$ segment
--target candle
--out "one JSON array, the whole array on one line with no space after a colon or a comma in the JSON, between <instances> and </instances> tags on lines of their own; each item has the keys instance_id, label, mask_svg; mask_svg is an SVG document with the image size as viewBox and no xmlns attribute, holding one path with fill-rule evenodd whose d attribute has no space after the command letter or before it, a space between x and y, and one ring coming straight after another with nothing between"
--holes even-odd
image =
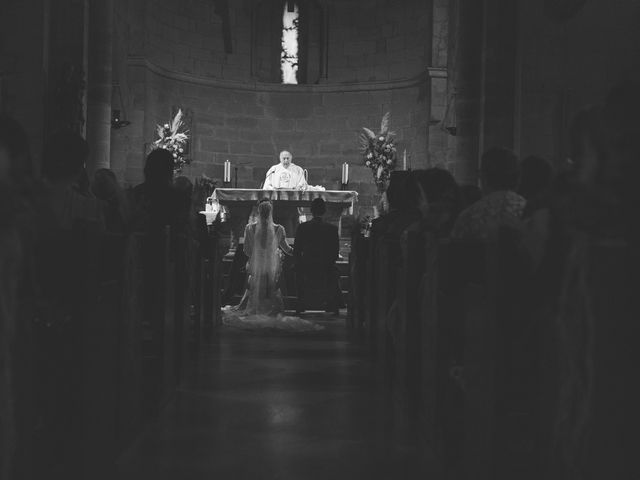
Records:
<instances>
[{"instance_id":1,"label":"candle","mask_svg":"<svg viewBox=\"0 0 640 480\"><path fill-rule=\"evenodd\" d=\"M406 149L404 149L403 156L403 170L407 170L407 164Z\"/></svg>"},{"instance_id":2,"label":"candle","mask_svg":"<svg viewBox=\"0 0 640 480\"><path fill-rule=\"evenodd\" d=\"M342 172L341 183L344 185L348 184L349 178L349 167L348 163L344 162L342 166Z\"/></svg>"},{"instance_id":3,"label":"candle","mask_svg":"<svg viewBox=\"0 0 640 480\"><path fill-rule=\"evenodd\" d=\"M224 173L223 182L228 183L231 181L231 165L229 160L226 160L224 164Z\"/></svg>"}]
</instances>

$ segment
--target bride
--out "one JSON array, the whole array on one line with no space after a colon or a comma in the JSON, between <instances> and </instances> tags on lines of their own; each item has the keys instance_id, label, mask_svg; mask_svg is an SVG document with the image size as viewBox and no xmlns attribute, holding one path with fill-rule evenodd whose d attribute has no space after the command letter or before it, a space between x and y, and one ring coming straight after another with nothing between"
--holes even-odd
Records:
<instances>
[{"instance_id":1,"label":"bride","mask_svg":"<svg viewBox=\"0 0 640 480\"><path fill-rule=\"evenodd\" d=\"M247 329L259 329L270 328L283 330L304 331L320 330L324 327L298 317L283 316L284 304L280 288L282 265L282 252L291 256L294 250L287 244L284 227L273 222L272 213L273 208L270 200L262 200L257 206L257 221L246 226L244 236L244 251L248 258L247 267L247 288L239 305L223 307L223 321L225 325Z\"/></svg>"}]
</instances>

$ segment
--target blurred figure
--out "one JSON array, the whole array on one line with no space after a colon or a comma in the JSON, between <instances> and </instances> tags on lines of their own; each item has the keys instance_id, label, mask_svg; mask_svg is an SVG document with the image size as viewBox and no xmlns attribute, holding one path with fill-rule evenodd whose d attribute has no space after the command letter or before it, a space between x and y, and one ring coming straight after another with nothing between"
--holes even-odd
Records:
<instances>
[{"instance_id":1,"label":"blurred figure","mask_svg":"<svg viewBox=\"0 0 640 480\"><path fill-rule=\"evenodd\" d=\"M193 202L193 193L194 187L192 182L185 176L180 176L175 179L174 186L176 193L176 227L179 233L184 233L193 232L195 225L195 214Z\"/></svg>"},{"instance_id":2,"label":"blurred figure","mask_svg":"<svg viewBox=\"0 0 640 480\"><path fill-rule=\"evenodd\" d=\"M175 224L177 215L178 201L175 188L173 186L173 156L168 150L158 148L152 151L147 157L144 170L145 181L134 188L132 193L133 197L134 215L134 229L141 230Z\"/></svg>"},{"instance_id":3,"label":"blurred figure","mask_svg":"<svg viewBox=\"0 0 640 480\"><path fill-rule=\"evenodd\" d=\"M482 190L476 185L470 184L466 184L459 187L460 199L460 206L461 210L463 210L480 200L482 197Z\"/></svg>"},{"instance_id":4,"label":"blurred figure","mask_svg":"<svg viewBox=\"0 0 640 480\"><path fill-rule=\"evenodd\" d=\"M461 240L484 241L496 239L501 227L511 227L518 230L522 227L521 218L527 201L514 191L517 187L519 175L518 161L516 155L507 148L495 147L486 151L481 157L481 182L484 195L481 199L463 211L458 218L452 231L452 237Z\"/></svg>"},{"instance_id":5,"label":"blurred figure","mask_svg":"<svg viewBox=\"0 0 640 480\"><path fill-rule=\"evenodd\" d=\"M537 268L547 247L549 236L551 189L554 174L552 165L545 159L531 155L521 162L521 173L518 191L527 201L523 214L524 223L523 240L531 259L533 269Z\"/></svg>"},{"instance_id":6,"label":"blurred figure","mask_svg":"<svg viewBox=\"0 0 640 480\"><path fill-rule=\"evenodd\" d=\"M20 223L23 228L34 229L33 218L36 209L35 205L40 197L42 188L37 183L34 165L30 153L27 135L20 124L8 116L0 115L0 224L6 225Z\"/></svg>"},{"instance_id":7,"label":"blurred figure","mask_svg":"<svg viewBox=\"0 0 640 480\"><path fill-rule=\"evenodd\" d=\"M85 164L89 154L89 148L87 143L79 134L69 131L60 131L49 138L45 145L43 163L43 172L48 184L48 198L49 206L52 211L53 227L65 229L71 229L76 222L82 222L100 229L105 228L100 204L87 187Z\"/></svg>"},{"instance_id":8,"label":"blurred figure","mask_svg":"<svg viewBox=\"0 0 640 480\"><path fill-rule=\"evenodd\" d=\"M522 162L520 167L521 173L517 193L527 200L527 205L525 212L530 211L533 206L543 197L548 195L553 179L553 168L550 162L545 159L534 156L528 156Z\"/></svg>"},{"instance_id":9,"label":"blurred figure","mask_svg":"<svg viewBox=\"0 0 640 480\"><path fill-rule=\"evenodd\" d=\"M445 237L449 235L459 211L460 195L458 186L452 174L443 168L428 168L430 169L412 171L412 175L419 192L419 203L422 219L420 223L422 227L436 232L439 237Z\"/></svg>"},{"instance_id":10,"label":"blurred figure","mask_svg":"<svg viewBox=\"0 0 640 480\"><path fill-rule=\"evenodd\" d=\"M0 115L0 366L0 446L0 478L22 478L24 474L24 455L28 447L23 434L31 425L30 421L33 378L28 377L33 360L32 348L23 348L31 345L31 330L32 326L30 314L35 305L34 296L35 288L31 265L36 234L37 200L42 189L36 186L35 174L29 151L29 145L26 133L19 123L7 116Z\"/></svg>"},{"instance_id":11,"label":"blurred figure","mask_svg":"<svg viewBox=\"0 0 640 480\"><path fill-rule=\"evenodd\" d=\"M389 183L386 193L389 209L388 213L380 217L373 220L371 229L372 235L379 236L389 236L390 238L398 240L403 230L416 221L420 219L419 200L419 193L415 184L412 180L409 171L392 171Z\"/></svg>"},{"instance_id":12,"label":"blurred figure","mask_svg":"<svg viewBox=\"0 0 640 480\"><path fill-rule=\"evenodd\" d=\"M102 168L95 171L93 183L91 187L92 192L101 203L105 222L105 227L108 232L117 233L122 233L126 231L130 220L130 215L127 198L124 192L117 180L115 173L110 169Z\"/></svg>"}]
</instances>

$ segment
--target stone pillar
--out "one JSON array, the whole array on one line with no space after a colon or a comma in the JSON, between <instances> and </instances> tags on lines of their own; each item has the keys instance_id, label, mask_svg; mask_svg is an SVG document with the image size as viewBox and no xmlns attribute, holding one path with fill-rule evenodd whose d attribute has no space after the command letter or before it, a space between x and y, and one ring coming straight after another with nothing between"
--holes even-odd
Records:
<instances>
[{"instance_id":1,"label":"stone pillar","mask_svg":"<svg viewBox=\"0 0 640 480\"><path fill-rule=\"evenodd\" d=\"M90 149L90 158L87 166L90 176L98 168L109 168L110 164L111 120L112 70L113 0L90 0L89 5L89 40L87 106L87 139Z\"/></svg>"},{"instance_id":2,"label":"stone pillar","mask_svg":"<svg viewBox=\"0 0 640 480\"><path fill-rule=\"evenodd\" d=\"M512 0L485 0L484 25L483 65L482 90L481 94L482 104L481 114L482 118L479 147L480 153L489 148L497 146L514 148L515 83L516 79L516 52L517 36L516 32L517 14L517 3Z\"/></svg>"},{"instance_id":3,"label":"stone pillar","mask_svg":"<svg viewBox=\"0 0 640 480\"><path fill-rule=\"evenodd\" d=\"M457 179L460 184L477 184L478 175L481 111L483 32L484 0L455 0L453 9L455 17L455 56L454 71L456 99L456 136L457 144L455 165L455 171Z\"/></svg>"}]
</instances>

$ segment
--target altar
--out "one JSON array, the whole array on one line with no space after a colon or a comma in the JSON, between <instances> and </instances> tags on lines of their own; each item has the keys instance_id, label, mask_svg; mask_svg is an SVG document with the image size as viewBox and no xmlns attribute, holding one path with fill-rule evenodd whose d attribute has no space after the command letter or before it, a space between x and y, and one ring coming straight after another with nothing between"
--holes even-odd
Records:
<instances>
[{"instance_id":1,"label":"altar","mask_svg":"<svg viewBox=\"0 0 640 480\"><path fill-rule=\"evenodd\" d=\"M358 195L356 191L328 190L299 190L281 189L273 190L230 188L216 188L210 198L216 201L227 210L231 233L230 250L234 250L242 235L251 216L252 210L260 200L267 199L272 201L274 208L274 221L280 220L284 226L288 238L295 238L295 228L301 207L309 207L314 198L323 198L327 205L326 221L337 224L339 229L341 228L341 217L346 214L353 214Z\"/></svg>"}]
</instances>

